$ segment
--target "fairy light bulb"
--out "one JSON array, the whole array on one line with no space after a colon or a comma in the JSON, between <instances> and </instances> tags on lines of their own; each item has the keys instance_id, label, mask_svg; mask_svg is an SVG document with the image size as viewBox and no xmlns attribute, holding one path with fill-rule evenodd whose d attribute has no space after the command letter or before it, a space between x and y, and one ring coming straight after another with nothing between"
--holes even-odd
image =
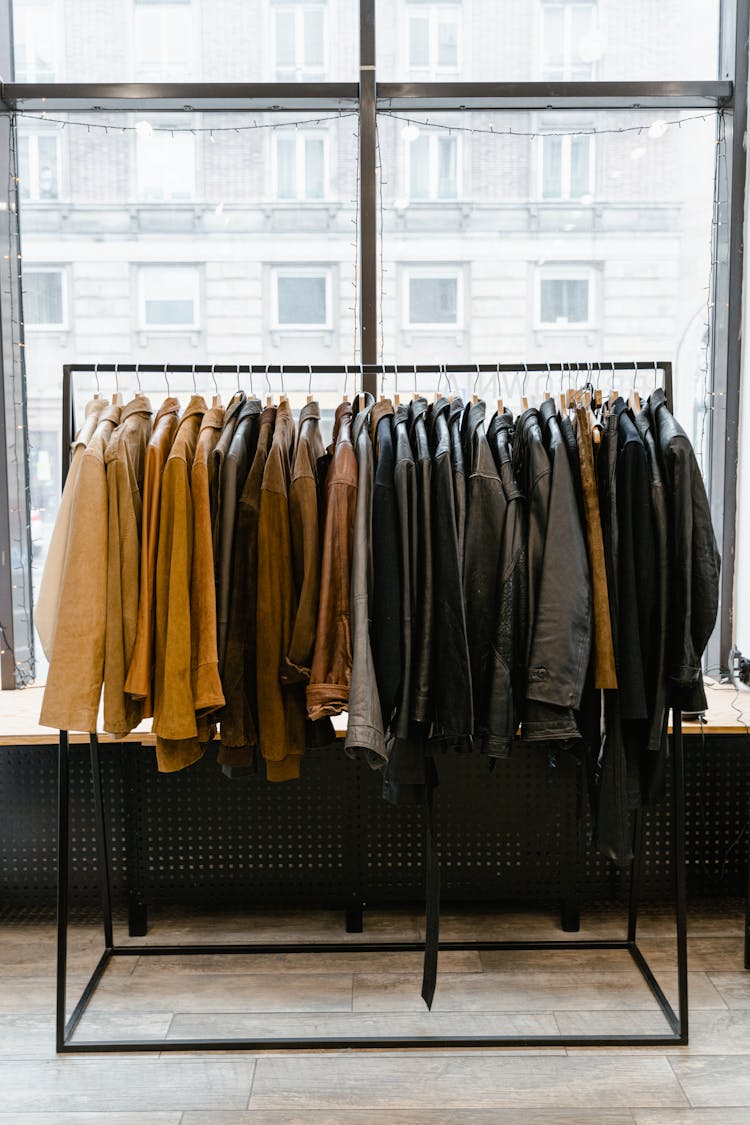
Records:
<instances>
[{"instance_id":1,"label":"fairy light bulb","mask_svg":"<svg viewBox=\"0 0 750 1125\"><path fill-rule=\"evenodd\" d=\"M413 123L408 123L403 128L401 132L403 139L411 143L418 139L420 131L417 125Z\"/></svg>"},{"instance_id":2,"label":"fairy light bulb","mask_svg":"<svg viewBox=\"0 0 750 1125\"><path fill-rule=\"evenodd\" d=\"M666 121L657 118L651 125L648 130L648 134L651 139L658 139L665 135L668 127Z\"/></svg>"},{"instance_id":3,"label":"fairy light bulb","mask_svg":"<svg viewBox=\"0 0 750 1125\"><path fill-rule=\"evenodd\" d=\"M143 138L150 138L153 134L153 127L148 121L142 120L137 123L135 127L138 135Z\"/></svg>"}]
</instances>

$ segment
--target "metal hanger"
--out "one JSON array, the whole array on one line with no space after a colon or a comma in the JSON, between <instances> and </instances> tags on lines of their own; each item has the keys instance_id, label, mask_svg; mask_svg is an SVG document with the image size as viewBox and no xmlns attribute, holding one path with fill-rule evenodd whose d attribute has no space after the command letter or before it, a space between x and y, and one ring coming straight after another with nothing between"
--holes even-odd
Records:
<instances>
[{"instance_id":1,"label":"metal hanger","mask_svg":"<svg viewBox=\"0 0 750 1125\"><path fill-rule=\"evenodd\" d=\"M97 389L93 396L93 400L99 400L101 397L101 391L99 377L99 363L96 363L94 368L95 380Z\"/></svg>"},{"instance_id":2,"label":"metal hanger","mask_svg":"<svg viewBox=\"0 0 750 1125\"><path fill-rule=\"evenodd\" d=\"M214 389L214 394L212 400L212 408L217 408L221 407L221 398L219 394L215 371L215 363L211 368L211 372Z\"/></svg>"},{"instance_id":3,"label":"metal hanger","mask_svg":"<svg viewBox=\"0 0 750 1125\"><path fill-rule=\"evenodd\" d=\"M498 415L502 414L504 410L502 395L502 380L500 367L500 363L498 360L496 369L497 381L497 411Z\"/></svg>"},{"instance_id":4,"label":"metal hanger","mask_svg":"<svg viewBox=\"0 0 750 1125\"><path fill-rule=\"evenodd\" d=\"M308 365L308 383L306 401L309 405L313 400L312 391L312 372L311 365Z\"/></svg>"},{"instance_id":5,"label":"metal hanger","mask_svg":"<svg viewBox=\"0 0 750 1125\"><path fill-rule=\"evenodd\" d=\"M165 363L163 366L163 371L165 382L167 389L167 393L168 397L171 397L171 392L169 384L168 371L168 364Z\"/></svg>"},{"instance_id":6,"label":"metal hanger","mask_svg":"<svg viewBox=\"0 0 750 1125\"><path fill-rule=\"evenodd\" d=\"M528 399L526 396L526 386L528 375L528 367L527 363L523 363L524 375L522 383L522 407L525 412L529 407Z\"/></svg>"},{"instance_id":7,"label":"metal hanger","mask_svg":"<svg viewBox=\"0 0 750 1125\"><path fill-rule=\"evenodd\" d=\"M143 394L140 376L140 364L136 364L135 373L136 377L136 381L139 395Z\"/></svg>"},{"instance_id":8,"label":"metal hanger","mask_svg":"<svg viewBox=\"0 0 750 1125\"><path fill-rule=\"evenodd\" d=\"M112 397L112 405L117 406L122 406L122 395L120 391L119 380L119 364L115 364L115 383L116 389Z\"/></svg>"},{"instance_id":9,"label":"metal hanger","mask_svg":"<svg viewBox=\"0 0 750 1125\"><path fill-rule=\"evenodd\" d=\"M266 407L271 407L273 404L273 399L269 375L269 366L268 363L265 367L265 381L267 390L266 401Z\"/></svg>"}]
</instances>

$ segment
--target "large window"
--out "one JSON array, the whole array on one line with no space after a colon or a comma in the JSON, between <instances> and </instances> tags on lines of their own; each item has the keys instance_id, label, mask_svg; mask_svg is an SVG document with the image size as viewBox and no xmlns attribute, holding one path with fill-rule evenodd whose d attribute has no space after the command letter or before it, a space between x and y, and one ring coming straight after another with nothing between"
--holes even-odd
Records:
<instances>
[{"instance_id":1,"label":"large window","mask_svg":"<svg viewBox=\"0 0 750 1125\"><path fill-rule=\"evenodd\" d=\"M540 196L546 200L584 200L593 196L595 188L594 137L590 135L562 135L552 131L540 137ZM576 126L562 124L556 127L561 130L573 130ZM593 128L589 122L588 128Z\"/></svg>"},{"instance_id":2,"label":"large window","mask_svg":"<svg viewBox=\"0 0 750 1125\"><path fill-rule=\"evenodd\" d=\"M59 81L58 66L60 43L60 30L58 26L58 7L54 0L15 0L13 8L15 80L23 83Z\"/></svg>"},{"instance_id":3,"label":"large window","mask_svg":"<svg viewBox=\"0 0 750 1125\"><path fill-rule=\"evenodd\" d=\"M542 22L541 37L542 59L542 77L548 80L589 80L596 77L596 65L604 50L604 40L597 27L597 4L575 0L542 0Z\"/></svg>"},{"instance_id":4,"label":"large window","mask_svg":"<svg viewBox=\"0 0 750 1125\"><path fill-rule=\"evenodd\" d=\"M462 273L454 267L409 267L405 273L406 323L409 328L423 331L455 329L462 325Z\"/></svg>"},{"instance_id":5,"label":"large window","mask_svg":"<svg viewBox=\"0 0 750 1125\"><path fill-rule=\"evenodd\" d=\"M289 3L284 0L275 0L273 7L275 78L279 81L314 81L324 78L326 67L326 8L324 3Z\"/></svg>"},{"instance_id":6,"label":"large window","mask_svg":"<svg viewBox=\"0 0 750 1125\"><path fill-rule=\"evenodd\" d=\"M190 0L172 0L166 3L147 0L136 0L134 12L135 20L134 39L136 81L182 81L193 69L193 22L194 14Z\"/></svg>"},{"instance_id":7,"label":"large window","mask_svg":"<svg viewBox=\"0 0 750 1125\"><path fill-rule=\"evenodd\" d=\"M139 327L144 330L166 331L197 328L199 321L199 277L197 268L142 266L139 270Z\"/></svg>"},{"instance_id":8,"label":"large window","mask_svg":"<svg viewBox=\"0 0 750 1125\"><path fill-rule=\"evenodd\" d=\"M543 268L538 279L538 322L541 327L559 329L580 329L590 327L592 320L593 293L592 272L584 268L560 266Z\"/></svg>"}]
</instances>

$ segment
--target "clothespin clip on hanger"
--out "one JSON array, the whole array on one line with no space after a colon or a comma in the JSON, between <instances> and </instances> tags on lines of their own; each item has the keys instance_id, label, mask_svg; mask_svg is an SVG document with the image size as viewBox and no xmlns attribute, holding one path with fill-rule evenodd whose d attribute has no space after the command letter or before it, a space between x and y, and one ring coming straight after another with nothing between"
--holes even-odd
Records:
<instances>
[{"instance_id":1,"label":"clothespin clip on hanger","mask_svg":"<svg viewBox=\"0 0 750 1125\"><path fill-rule=\"evenodd\" d=\"M525 362L523 365L524 373L522 384L522 407L525 412L529 407L528 399L526 395L526 386L528 375L528 366Z\"/></svg>"},{"instance_id":2,"label":"clothespin clip on hanger","mask_svg":"<svg viewBox=\"0 0 750 1125\"><path fill-rule=\"evenodd\" d=\"M212 365L211 371L214 388L214 394L212 400L212 407L214 408L221 407L221 398L218 392L218 388L215 371L215 365Z\"/></svg>"},{"instance_id":3,"label":"clothespin clip on hanger","mask_svg":"<svg viewBox=\"0 0 750 1125\"><path fill-rule=\"evenodd\" d=\"M112 397L112 405L118 406L122 406L122 395L119 386L119 364L115 364L115 382L116 390Z\"/></svg>"}]
</instances>

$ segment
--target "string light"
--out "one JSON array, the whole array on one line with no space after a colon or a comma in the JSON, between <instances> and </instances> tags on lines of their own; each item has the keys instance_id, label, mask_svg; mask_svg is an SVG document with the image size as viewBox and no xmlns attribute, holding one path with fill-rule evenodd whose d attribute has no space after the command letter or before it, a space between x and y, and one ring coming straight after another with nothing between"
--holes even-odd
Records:
<instances>
[{"instance_id":1,"label":"string light","mask_svg":"<svg viewBox=\"0 0 750 1125\"><path fill-rule=\"evenodd\" d=\"M207 135L208 140L215 143L217 135L259 131L271 129L292 128L320 125L324 123L359 115L356 110L338 110L320 117L289 120L275 120L268 122L259 122L255 118L251 124L236 126L190 126L182 128L178 126L152 124L144 119L133 125L118 126L120 134L135 133L141 136L149 137L155 134L168 134L171 138L177 134ZM25 111L15 111L13 117L38 122L43 121L47 124L55 124L61 127L85 128L89 132L93 129L103 130L107 136L114 126L110 123L74 120L51 117L46 114L37 114Z\"/></svg>"},{"instance_id":2,"label":"string light","mask_svg":"<svg viewBox=\"0 0 750 1125\"><path fill-rule=\"evenodd\" d=\"M509 136L521 139L544 137L597 136L626 134L631 133L642 134L645 125L599 128L594 126L576 129L546 129L542 132L511 128L498 128L491 124L487 127L450 124L432 121L428 117L421 119L403 115L405 111L395 110L378 110L379 115L386 116L403 123L402 136L408 140L416 139L420 129L425 128L460 133L498 137ZM658 138L664 135L668 129L675 127L681 128L683 124L695 121L706 121L715 118L717 110L667 121L661 120L655 121L648 129L650 137ZM413 126L416 132L407 134L408 126Z\"/></svg>"}]
</instances>

